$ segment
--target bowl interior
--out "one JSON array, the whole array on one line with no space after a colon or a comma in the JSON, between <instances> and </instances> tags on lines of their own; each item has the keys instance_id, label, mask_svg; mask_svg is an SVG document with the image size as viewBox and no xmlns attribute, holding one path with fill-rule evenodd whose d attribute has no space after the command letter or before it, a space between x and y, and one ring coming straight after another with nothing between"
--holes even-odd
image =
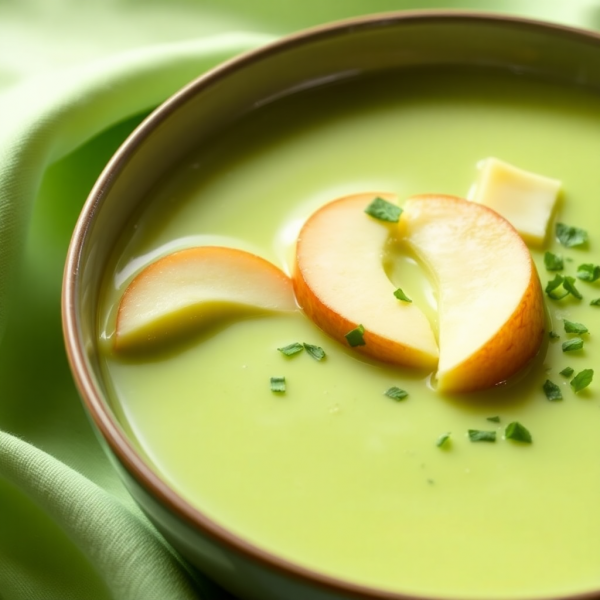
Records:
<instances>
[{"instance_id":1,"label":"bowl interior","mask_svg":"<svg viewBox=\"0 0 600 600\"><path fill-rule=\"evenodd\" d=\"M148 466L138 448L128 438L127 426L121 422L107 400L112 392L100 365L98 345L98 302L105 269L122 232L133 214L140 210L152 189L198 148L251 112L312 88L323 88L343 81L359 83L386 72L391 77L405 70L423 67L459 66L496 69L594 90L600 89L600 42L597 36L568 29L515 19L456 13L400 13L355 20L302 33L234 60L191 83L152 114L125 143L107 167L87 201L73 238L66 269L64 300L65 329L69 354L78 386L93 419L113 453L137 482L187 521L222 538L242 552L253 554L275 566L318 580L321 576L306 572L250 546L211 523L174 493ZM393 597L371 590L366 597ZM331 585L345 587L340 581Z\"/></svg>"}]
</instances>

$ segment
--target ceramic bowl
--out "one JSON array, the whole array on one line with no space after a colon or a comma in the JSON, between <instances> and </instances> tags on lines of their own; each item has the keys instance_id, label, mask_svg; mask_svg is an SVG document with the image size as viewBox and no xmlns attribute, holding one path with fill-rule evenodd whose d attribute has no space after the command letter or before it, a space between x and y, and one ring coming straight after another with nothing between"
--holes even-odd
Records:
<instances>
[{"instance_id":1,"label":"ceramic bowl","mask_svg":"<svg viewBox=\"0 0 600 600\"><path fill-rule=\"evenodd\" d=\"M594 33L515 18L456 12L399 12L346 21L301 32L227 62L195 80L160 106L136 129L111 160L89 196L75 230L66 265L63 300L64 330L71 367L83 401L110 457L133 497L171 544L200 569L237 597L249 600L399 600L408 596L366 587L306 569L248 543L195 509L153 472L136 451L107 401L107 385L99 366L96 317L102 275L113 247L128 218L137 210L151 188L202 142L253 108L307 88L320 86L341 78L358 79L386 70L399 70L427 65L486 65L546 77L572 85L600 89L600 37Z\"/></svg>"}]
</instances>

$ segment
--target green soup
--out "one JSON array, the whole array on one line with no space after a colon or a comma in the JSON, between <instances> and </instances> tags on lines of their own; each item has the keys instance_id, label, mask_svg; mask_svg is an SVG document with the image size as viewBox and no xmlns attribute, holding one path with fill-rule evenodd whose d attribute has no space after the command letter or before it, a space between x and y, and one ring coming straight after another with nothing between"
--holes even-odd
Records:
<instances>
[{"instance_id":1,"label":"green soup","mask_svg":"<svg viewBox=\"0 0 600 600\"><path fill-rule=\"evenodd\" d=\"M600 307L589 304L600 295L600 284L576 280L583 299L547 300L549 327L561 337L546 342L534 363L508 384L481 393L447 397L435 392L430 373L398 369L367 359L329 338L301 314L227 314L209 329L154 353L122 358L110 351L117 302L132 277L158 256L189 245L218 244L252 250L289 272L294 241L301 222L319 206L344 194L370 190L395 191L402 200L413 194L435 192L465 196L475 178L477 161L493 155L522 168L562 180L564 189L554 220L587 229L591 240L583 249L562 248L551 234L545 248L532 250L543 286L555 275L544 270L543 252L547 249L565 256L564 274L575 275L579 263L599 263L600 98L591 93L514 74L460 70L425 70L314 91L261 108L204 147L154 192L144 212L129 224L108 272L101 302L100 335L106 373L114 392L112 401L119 418L152 467L190 503L243 538L299 564L341 578L387 590L440 597L491 598L552 596L600 588L600 398L596 381L576 395L560 371L569 366L576 372L595 366L599 359ZM388 274L436 323L435 291L411 256L390 253L385 261ZM587 325L583 351L562 352L564 318ZM322 345L328 357L319 363L305 353L288 359L276 349L296 341ZM532 432L532 445L504 439L505 426L516 420ZM497 431L496 443L470 442L468 429ZM560 386L564 400L550 402L542 389L547 379ZM272 394L268 381L274 376L286 376L286 394ZM397 402L383 394L392 385L409 391L408 398ZM449 431L449 441L439 448L436 440Z\"/></svg>"}]
</instances>

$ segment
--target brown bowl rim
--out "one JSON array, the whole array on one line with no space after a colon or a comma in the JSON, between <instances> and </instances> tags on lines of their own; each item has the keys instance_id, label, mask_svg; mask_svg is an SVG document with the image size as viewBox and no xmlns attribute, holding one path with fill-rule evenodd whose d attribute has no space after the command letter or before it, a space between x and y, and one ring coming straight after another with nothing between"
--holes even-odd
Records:
<instances>
[{"instance_id":1,"label":"brown bowl rim","mask_svg":"<svg viewBox=\"0 0 600 600\"><path fill-rule=\"evenodd\" d=\"M156 108L126 139L105 167L85 202L70 242L65 265L62 294L62 322L67 355L76 386L89 415L113 453L133 478L151 495L180 519L214 540L241 555L284 576L302 580L311 585L365 600L435 600L435 596L418 596L380 589L346 580L305 567L265 550L228 530L191 505L166 484L146 463L139 455L96 388L86 366L85 352L78 333L77 299L79 263L80 255L104 189L126 162L128 158L150 133L191 97L256 60L301 45L339 34L343 31L374 27L400 22L443 21L504 24L526 30L549 32L556 36L585 40L600 46L600 33L578 27L513 15L482 11L433 9L429 10L404 10L372 14L340 20L295 32L265 45L232 58L209 70L186 85ZM600 587L596 591L535 598L537 600L591 600L600 598Z\"/></svg>"}]
</instances>

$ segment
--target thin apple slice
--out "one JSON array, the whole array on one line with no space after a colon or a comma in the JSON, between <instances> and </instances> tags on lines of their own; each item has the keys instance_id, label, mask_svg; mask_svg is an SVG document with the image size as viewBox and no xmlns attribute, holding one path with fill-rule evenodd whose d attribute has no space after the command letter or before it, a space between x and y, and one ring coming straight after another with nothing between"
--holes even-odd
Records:
<instances>
[{"instance_id":1,"label":"thin apple slice","mask_svg":"<svg viewBox=\"0 0 600 600\"><path fill-rule=\"evenodd\" d=\"M181 250L168 255L151 264L138 274L129 285L123 295L118 310L114 343L117 350L125 350L154 340L177 335L191 327L195 329L202 323L210 322L224 313L245 308L273 311L290 311L297 310L291 280L283 272L270 262L253 254L237 249L213 246L204 246Z\"/></svg>"},{"instance_id":2,"label":"thin apple slice","mask_svg":"<svg viewBox=\"0 0 600 600\"><path fill-rule=\"evenodd\" d=\"M394 195L383 193L363 193L345 197L327 204L315 212L303 226L297 244L295 269L292 277L298 303L308 316L329 335L347 346L345 335L359 325L365 327L364 344L355 349L382 361L414 367L433 368L438 360L437 344L429 322L421 310L413 304L400 301L394 297L395 288L384 272L382 261L384 245L397 226L370 217L363 211L377 195L390 202L396 202Z\"/></svg>"},{"instance_id":3,"label":"thin apple slice","mask_svg":"<svg viewBox=\"0 0 600 600\"><path fill-rule=\"evenodd\" d=\"M437 283L438 295L440 357L437 375L438 389L442 391L461 392L487 388L502 382L518 371L536 355L542 342L545 325L545 316L541 286L532 258L525 244L513 226L496 212L482 205L455 197L438 195L424 195L410 198L406 203L399 224L400 234L426 266Z\"/></svg>"}]
</instances>

